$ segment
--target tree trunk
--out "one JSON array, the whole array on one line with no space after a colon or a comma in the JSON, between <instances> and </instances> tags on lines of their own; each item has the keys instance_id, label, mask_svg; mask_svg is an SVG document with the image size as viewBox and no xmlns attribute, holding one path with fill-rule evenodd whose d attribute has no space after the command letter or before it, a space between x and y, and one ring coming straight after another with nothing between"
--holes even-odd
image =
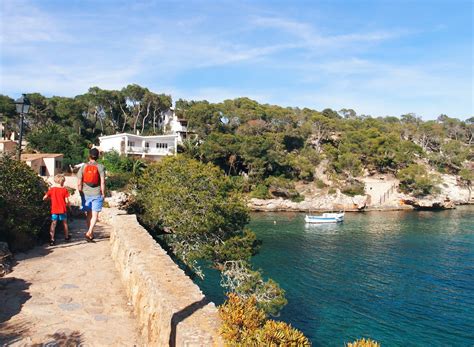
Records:
<instances>
[{"instance_id":1,"label":"tree trunk","mask_svg":"<svg viewBox=\"0 0 474 347\"><path fill-rule=\"evenodd\" d=\"M138 109L137 113L135 117L133 129L133 133L136 134L136 131L138 122L141 112L141 105L142 104L138 103Z\"/></svg>"},{"instance_id":2,"label":"tree trunk","mask_svg":"<svg viewBox=\"0 0 474 347\"><path fill-rule=\"evenodd\" d=\"M124 132L127 122L127 118L128 116L127 114L122 107L122 106L123 105L119 104L121 110L124 116L124 122L122 128L122 132Z\"/></svg>"},{"instance_id":3,"label":"tree trunk","mask_svg":"<svg viewBox=\"0 0 474 347\"><path fill-rule=\"evenodd\" d=\"M147 106L147 110L145 115L143 119L142 126L142 133L143 133L145 125L146 119L148 118L151 104L151 102L149 102Z\"/></svg>"}]
</instances>

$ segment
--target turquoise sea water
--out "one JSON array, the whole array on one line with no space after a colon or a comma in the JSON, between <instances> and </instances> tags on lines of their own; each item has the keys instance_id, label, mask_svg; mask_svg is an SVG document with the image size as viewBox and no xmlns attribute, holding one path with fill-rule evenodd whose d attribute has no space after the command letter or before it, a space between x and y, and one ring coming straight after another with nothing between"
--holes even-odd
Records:
<instances>
[{"instance_id":1,"label":"turquoise sea water","mask_svg":"<svg viewBox=\"0 0 474 347\"><path fill-rule=\"evenodd\" d=\"M346 214L345 223L336 225L305 225L304 214L290 213L262 213L252 215L250 226L263 242L260 254L253 259L254 266L263 270L264 275L273 278L286 290L286 296L289 302L278 318L290 323L305 333L311 340L314 346L341 346L360 337L369 337L378 341L384 346L474 346L474 207L461 207L453 211L429 212L370 212L362 214ZM217 272L208 271L206 279L198 284L217 305L223 302L223 294Z\"/></svg>"}]
</instances>

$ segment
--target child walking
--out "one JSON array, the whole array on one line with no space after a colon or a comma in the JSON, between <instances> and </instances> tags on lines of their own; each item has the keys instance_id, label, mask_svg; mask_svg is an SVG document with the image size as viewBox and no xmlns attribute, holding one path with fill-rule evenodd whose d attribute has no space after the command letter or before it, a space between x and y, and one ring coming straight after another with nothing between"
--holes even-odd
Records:
<instances>
[{"instance_id":1,"label":"child walking","mask_svg":"<svg viewBox=\"0 0 474 347\"><path fill-rule=\"evenodd\" d=\"M62 221L66 241L69 241L70 239L67 221L67 209L70 205L69 200L69 193L67 189L63 187L65 181L65 177L61 174L57 174L54 178L55 185L50 188L46 194L44 195L43 200L50 198L51 202L51 220L52 220L50 228L50 244L51 246L55 244L55 232L56 226L58 221Z\"/></svg>"}]
</instances>

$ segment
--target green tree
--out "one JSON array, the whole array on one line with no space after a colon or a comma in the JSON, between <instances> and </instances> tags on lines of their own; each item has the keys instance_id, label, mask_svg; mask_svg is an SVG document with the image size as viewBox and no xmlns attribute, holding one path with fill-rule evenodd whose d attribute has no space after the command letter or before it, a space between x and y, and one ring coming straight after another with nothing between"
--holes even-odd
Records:
<instances>
[{"instance_id":1,"label":"green tree","mask_svg":"<svg viewBox=\"0 0 474 347\"><path fill-rule=\"evenodd\" d=\"M467 188L469 192L469 196L468 200L471 200L472 190L472 185L474 181L474 171L472 167L465 167L460 170L459 174L462 184Z\"/></svg>"},{"instance_id":2,"label":"green tree","mask_svg":"<svg viewBox=\"0 0 474 347\"><path fill-rule=\"evenodd\" d=\"M416 196L422 196L430 194L437 192L437 185L439 182L438 176L429 173L424 166L417 164L411 164L406 168L399 171L397 175L400 181L400 188L404 193L408 193L412 194Z\"/></svg>"},{"instance_id":3,"label":"green tree","mask_svg":"<svg viewBox=\"0 0 474 347\"><path fill-rule=\"evenodd\" d=\"M3 138L9 138L13 132L18 130L18 126L19 118L15 108L14 100L8 96L0 94L0 120L4 127L4 131Z\"/></svg>"},{"instance_id":4,"label":"green tree","mask_svg":"<svg viewBox=\"0 0 474 347\"><path fill-rule=\"evenodd\" d=\"M207 260L215 267L222 270L228 261L242 261L249 272L249 259L255 252L258 245L255 236L251 231L244 228L249 219L248 210L240 194L236 190L232 180L216 167L211 164L204 164L198 161L181 156L165 158L158 163L148 166L139 182L137 200L142 212L141 217L148 227L157 232L163 234L163 238L172 250L174 254L197 273L201 274L197 260ZM260 292L263 286L267 294L266 299L271 298L261 304L274 310L285 301L282 297L284 292L272 281L258 281L254 276L246 282L248 292Z\"/></svg>"},{"instance_id":5,"label":"green tree","mask_svg":"<svg viewBox=\"0 0 474 347\"><path fill-rule=\"evenodd\" d=\"M70 129L64 128L54 124L51 124L32 132L27 136L28 144L28 149L35 150L45 153L60 153L64 154L63 166L67 167L82 162L84 159L84 149L87 148L88 143L81 136Z\"/></svg>"}]
</instances>

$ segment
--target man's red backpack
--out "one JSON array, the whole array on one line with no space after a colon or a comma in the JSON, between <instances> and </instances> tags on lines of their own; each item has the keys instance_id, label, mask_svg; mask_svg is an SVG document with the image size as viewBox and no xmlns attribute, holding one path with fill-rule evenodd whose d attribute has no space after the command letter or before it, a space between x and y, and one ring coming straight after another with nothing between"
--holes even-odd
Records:
<instances>
[{"instance_id":1,"label":"man's red backpack","mask_svg":"<svg viewBox=\"0 0 474 347\"><path fill-rule=\"evenodd\" d=\"M92 187L98 186L99 184L100 176L97 165L91 164L85 164L83 170L82 181L88 185Z\"/></svg>"}]
</instances>

